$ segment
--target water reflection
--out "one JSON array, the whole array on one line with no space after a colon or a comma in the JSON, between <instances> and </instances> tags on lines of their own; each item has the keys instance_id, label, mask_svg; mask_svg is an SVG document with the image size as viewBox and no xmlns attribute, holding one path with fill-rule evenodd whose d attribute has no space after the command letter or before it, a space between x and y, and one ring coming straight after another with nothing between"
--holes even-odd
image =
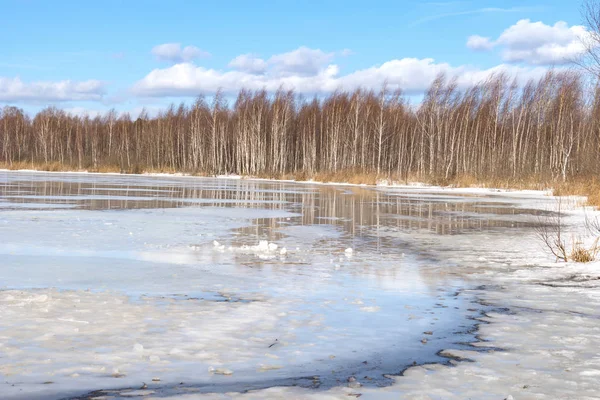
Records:
<instances>
[{"instance_id":1,"label":"water reflection","mask_svg":"<svg viewBox=\"0 0 600 400\"><path fill-rule=\"evenodd\" d=\"M504 228L534 227L539 210L524 209L500 199L485 197L434 196L413 190L409 193L395 192L386 193L372 188L333 186L335 187L248 180L223 180L199 178L172 178L54 174L25 174L5 173L0 179L0 210L13 209L43 209L62 206L90 210L145 209L189 207L220 207L253 208L292 211L302 216L290 222L285 219L261 218L254 220L252 225L242 229L240 233L253 234L272 240L281 238L280 228L286 224L303 225L333 225L354 238L383 228L409 232L422 231L443 235L485 231Z\"/></svg>"}]
</instances>

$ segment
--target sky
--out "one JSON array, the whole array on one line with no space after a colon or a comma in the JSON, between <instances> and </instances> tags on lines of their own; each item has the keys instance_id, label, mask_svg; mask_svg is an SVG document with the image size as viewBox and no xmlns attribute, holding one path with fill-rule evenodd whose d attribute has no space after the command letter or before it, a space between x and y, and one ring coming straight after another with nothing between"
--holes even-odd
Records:
<instances>
[{"instance_id":1,"label":"sky","mask_svg":"<svg viewBox=\"0 0 600 400\"><path fill-rule=\"evenodd\" d=\"M440 71L454 77L462 88L484 79L494 72L504 71L522 82L540 77L551 67L562 68L583 51L588 32L582 25L579 0L509 0L421 1L417 0L367 1L243 1L211 2L172 0L112 0L94 1L0 0L0 106L13 105L34 113L47 106L56 106L74 114L94 115L111 109L136 115L144 108L152 114L172 103L191 103L199 95L210 97L220 88L231 100L240 88L275 91L280 87L310 96L327 94L339 89L350 90L360 87L379 90L385 81L390 89L400 88L410 95L422 93Z\"/></svg>"}]
</instances>

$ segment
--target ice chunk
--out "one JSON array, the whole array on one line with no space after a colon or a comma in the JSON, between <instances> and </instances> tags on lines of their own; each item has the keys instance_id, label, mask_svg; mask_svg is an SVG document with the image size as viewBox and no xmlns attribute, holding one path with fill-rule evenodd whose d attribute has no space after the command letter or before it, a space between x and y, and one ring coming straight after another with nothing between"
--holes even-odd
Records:
<instances>
[{"instance_id":1,"label":"ice chunk","mask_svg":"<svg viewBox=\"0 0 600 400\"><path fill-rule=\"evenodd\" d=\"M282 368L282 366L280 365L272 365L264 364L260 366L259 371L259 372L263 372L271 370L277 370Z\"/></svg>"},{"instance_id":2,"label":"ice chunk","mask_svg":"<svg viewBox=\"0 0 600 400\"><path fill-rule=\"evenodd\" d=\"M36 295L38 296L33 296L25 301L28 301L26 302L40 303L47 302L48 300L48 296L46 295Z\"/></svg>"},{"instance_id":3,"label":"ice chunk","mask_svg":"<svg viewBox=\"0 0 600 400\"><path fill-rule=\"evenodd\" d=\"M133 390L135 391L122 392L120 395L123 397L142 397L154 394L155 392L156 391L148 390Z\"/></svg>"},{"instance_id":4,"label":"ice chunk","mask_svg":"<svg viewBox=\"0 0 600 400\"><path fill-rule=\"evenodd\" d=\"M217 240L213 241L213 245L215 249L220 251L224 251L225 247L225 245L220 244Z\"/></svg>"},{"instance_id":5,"label":"ice chunk","mask_svg":"<svg viewBox=\"0 0 600 400\"><path fill-rule=\"evenodd\" d=\"M380 309L380 307L376 306L364 306L366 307L361 307L360 310L364 312L378 312Z\"/></svg>"},{"instance_id":6,"label":"ice chunk","mask_svg":"<svg viewBox=\"0 0 600 400\"><path fill-rule=\"evenodd\" d=\"M234 372L229 369L225 368L215 368L211 366L208 370L211 373L221 375L232 375L233 373Z\"/></svg>"},{"instance_id":7,"label":"ice chunk","mask_svg":"<svg viewBox=\"0 0 600 400\"><path fill-rule=\"evenodd\" d=\"M267 259L274 258L277 254L278 245L274 243L271 243L266 240L260 240L258 245L252 246L245 245L238 247L231 246L227 249L233 253L237 252L242 253L247 253L254 254L263 259ZM284 255L287 254L287 249L283 248L279 252L280 255ZM224 246L220 245L217 248L224 251Z\"/></svg>"}]
</instances>

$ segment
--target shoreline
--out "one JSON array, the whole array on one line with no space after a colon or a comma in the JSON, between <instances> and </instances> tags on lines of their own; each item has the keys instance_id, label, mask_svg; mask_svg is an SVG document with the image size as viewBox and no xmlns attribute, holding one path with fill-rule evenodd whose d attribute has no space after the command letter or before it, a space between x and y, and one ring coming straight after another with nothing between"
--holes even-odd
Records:
<instances>
[{"instance_id":1,"label":"shoreline","mask_svg":"<svg viewBox=\"0 0 600 400\"><path fill-rule=\"evenodd\" d=\"M376 184L329 181L305 180L266 178L251 176L233 175L197 175L185 173L162 173L146 172L138 174L134 173L82 171L71 170L61 171L51 171L31 169L13 169L0 168L0 172L9 173L31 173L97 175L106 176L158 177L177 178L219 179L228 180L245 180L249 181L306 184L330 186L341 186L362 187L380 189L418 189L430 191L439 191L452 192L458 194L493 194L508 193L512 195L518 194L523 195L534 195L553 196L552 192L553 188L539 189L529 189L494 187L489 187L482 185L461 186L449 185L445 186L416 181L404 183L396 181L389 182L388 180L384 179L379 180ZM564 197L575 197L583 199L585 196L561 196Z\"/></svg>"}]
</instances>

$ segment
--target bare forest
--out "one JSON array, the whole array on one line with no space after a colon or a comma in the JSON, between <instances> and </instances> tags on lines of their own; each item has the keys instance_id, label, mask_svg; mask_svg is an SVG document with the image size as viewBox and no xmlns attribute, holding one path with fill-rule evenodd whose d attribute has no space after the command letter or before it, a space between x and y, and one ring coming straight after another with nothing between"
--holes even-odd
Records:
<instances>
[{"instance_id":1,"label":"bare forest","mask_svg":"<svg viewBox=\"0 0 600 400\"><path fill-rule=\"evenodd\" d=\"M600 173L600 90L575 71L550 71L541 79L520 86L511 78L500 74L470 88L459 88L452 79L439 75L417 106L409 102L409 97L400 92L387 90L385 86L379 90L338 91L325 97L306 98L289 91L268 92L241 90L230 102L222 92L207 100L201 97L190 105L171 106L152 118L143 112L137 119L112 111L94 118L70 115L54 107L46 108L33 117L14 107L4 107L0 112L0 163L7 168L133 172L153 171L307 178L318 176L366 176L404 180L451 181L465 176L480 182L502 179L509 181L529 180L555 182L594 177Z\"/></svg>"}]
</instances>

